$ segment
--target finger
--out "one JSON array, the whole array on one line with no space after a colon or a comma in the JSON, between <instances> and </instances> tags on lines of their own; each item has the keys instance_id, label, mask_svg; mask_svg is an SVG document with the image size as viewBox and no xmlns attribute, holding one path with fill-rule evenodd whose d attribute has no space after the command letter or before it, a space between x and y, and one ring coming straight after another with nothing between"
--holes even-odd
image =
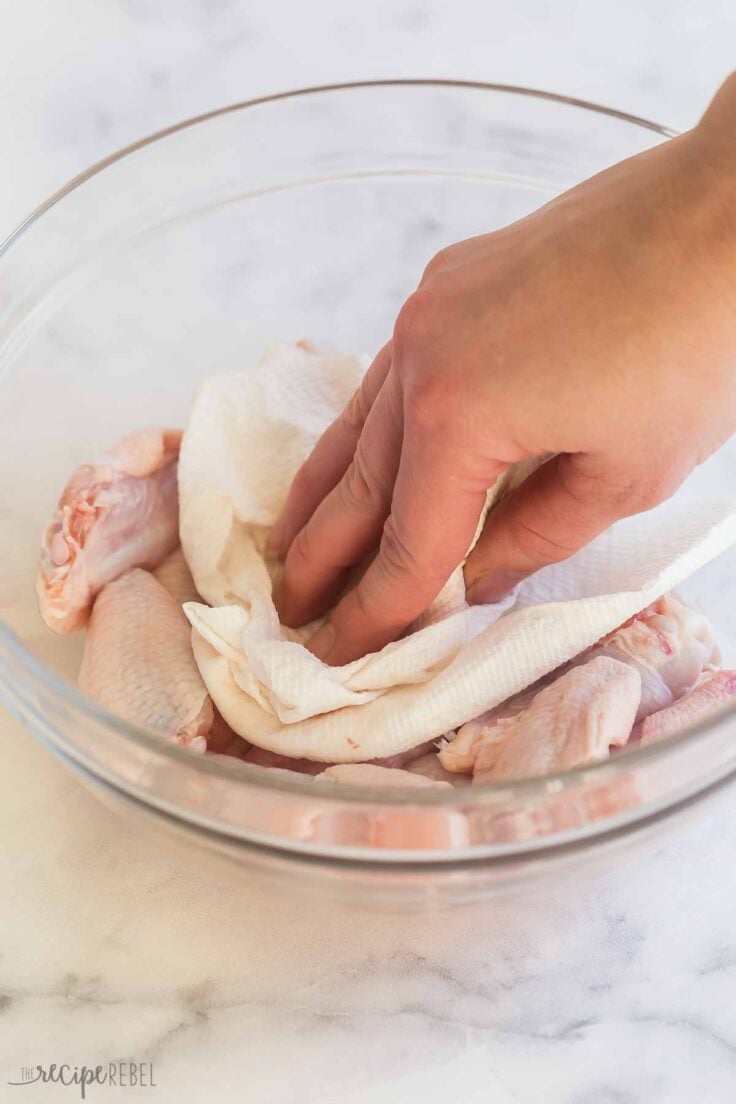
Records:
<instances>
[{"instance_id":1,"label":"finger","mask_svg":"<svg viewBox=\"0 0 736 1104\"><path fill-rule=\"evenodd\" d=\"M305 624L323 612L337 596L349 568L361 562L379 543L383 526L390 509L392 493L400 458L403 422L401 392L395 377L390 372L369 413L351 462L339 483L322 501L304 527L296 534L286 557L281 581L273 596L282 621L293 626Z\"/></svg>"},{"instance_id":2,"label":"finger","mask_svg":"<svg viewBox=\"0 0 736 1104\"><path fill-rule=\"evenodd\" d=\"M505 465L489 465L487 484L467 481L460 472L458 461L462 451L440 435L418 433L407 426L389 519L385 524L379 552L357 585L344 597L309 644L310 650L331 665L339 665L378 649L398 637L427 608L467 552L485 501L485 488Z\"/></svg>"},{"instance_id":3,"label":"finger","mask_svg":"<svg viewBox=\"0 0 736 1104\"><path fill-rule=\"evenodd\" d=\"M613 492L612 487L627 488L626 480L603 479L593 472L593 457L578 455L558 455L545 463L509 494L490 512L481 535L465 565L467 600L473 604L496 602L521 581L544 566L563 561L588 543L620 518L634 512L630 495L625 489Z\"/></svg>"},{"instance_id":4,"label":"finger","mask_svg":"<svg viewBox=\"0 0 736 1104\"><path fill-rule=\"evenodd\" d=\"M345 409L320 437L311 454L298 471L293 481L283 509L269 536L268 547L270 554L284 556L293 539L309 519L321 501L338 483L351 461L368 414L391 366L391 345L389 341L380 351L365 374L360 387L355 393Z\"/></svg>"}]
</instances>

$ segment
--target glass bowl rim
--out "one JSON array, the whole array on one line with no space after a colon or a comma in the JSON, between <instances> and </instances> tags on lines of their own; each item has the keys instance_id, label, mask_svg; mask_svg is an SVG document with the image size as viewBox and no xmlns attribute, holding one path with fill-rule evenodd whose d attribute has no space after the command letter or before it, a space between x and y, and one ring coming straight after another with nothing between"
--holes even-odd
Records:
<instances>
[{"instance_id":1,"label":"glass bowl rim","mask_svg":"<svg viewBox=\"0 0 736 1104\"><path fill-rule=\"evenodd\" d=\"M636 115L567 95L513 84L438 78L384 78L308 86L244 100L192 116L143 137L97 161L70 180L39 205L0 241L0 259L44 214L87 181L129 155L180 132L230 114L278 102L320 94L376 88L446 88L513 95L541 100L610 117L668 138L678 137L678 131ZM318 788L320 801L349 801L405 805L410 791L412 804L445 806L482 804L489 796L512 792L527 797L584 783L605 782L625 763L629 767L667 757L671 750L703 738L736 713L735 705L663 742L625 750L612 758L543 776L443 790L390 788L352 784ZM287 779L281 774L271 779L263 768L239 762L237 772L225 756L196 755L175 744L162 741L159 735L122 719L85 696L79 689L36 658L4 622L0 621L0 645L7 655L19 662L28 681L49 692L86 718L142 746L157 758L170 759L201 774L209 772L229 781L236 777L245 784L285 794L316 795L313 777ZM0 656L0 686L6 662Z\"/></svg>"}]
</instances>

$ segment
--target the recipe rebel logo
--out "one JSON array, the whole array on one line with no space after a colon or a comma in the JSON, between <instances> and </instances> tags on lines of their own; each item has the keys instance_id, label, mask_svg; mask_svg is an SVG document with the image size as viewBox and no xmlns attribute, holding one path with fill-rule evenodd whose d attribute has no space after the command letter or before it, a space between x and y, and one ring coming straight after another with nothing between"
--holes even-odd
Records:
<instances>
[{"instance_id":1,"label":"the recipe rebel logo","mask_svg":"<svg viewBox=\"0 0 736 1104\"><path fill-rule=\"evenodd\" d=\"M39 1064L21 1067L19 1079L8 1080L7 1085L18 1087L39 1084L56 1084L67 1087L77 1086L82 1100L86 1100L88 1088L94 1085L105 1085L126 1088L157 1088L152 1063L128 1061L114 1061L92 1067L55 1063L45 1066Z\"/></svg>"}]
</instances>

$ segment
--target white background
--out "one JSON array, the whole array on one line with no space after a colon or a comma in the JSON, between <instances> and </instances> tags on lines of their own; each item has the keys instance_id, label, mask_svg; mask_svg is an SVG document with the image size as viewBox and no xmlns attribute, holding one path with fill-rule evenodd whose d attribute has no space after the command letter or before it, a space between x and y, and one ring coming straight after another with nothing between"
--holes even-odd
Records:
<instances>
[{"instance_id":1,"label":"white background","mask_svg":"<svg viewBox=\"0 0 736 1104\"><path fill-rule=\"evenodd\" d=\"M91 162L137 138L190 115L250 97L309 84L381 77L448 77L518 83L598 101L681 128L693 124L719 82L733 68L736 52L736 10L729 0L455 0L188 0L1 0L0 11L1 70L0 136L3 170L0 181L0 224L8 228L35 204Z\"/></svg>"}]
</instances>

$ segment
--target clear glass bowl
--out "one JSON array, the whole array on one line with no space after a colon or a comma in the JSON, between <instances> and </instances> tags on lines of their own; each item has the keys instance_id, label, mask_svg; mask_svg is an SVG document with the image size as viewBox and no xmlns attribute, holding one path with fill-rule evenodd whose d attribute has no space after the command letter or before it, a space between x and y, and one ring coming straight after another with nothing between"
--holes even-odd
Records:
<instances>
[{"instance_id":1,"label":"clear glass bowl","mask_svg":"<svg viewBox=\"0 0 736 1104\"><path fill-rule=\"evenodd\" d=\"M46 744L100 793L250 868L287 882L375 902L448 903L535 883L611 859L630 841L642 840L728 781L736 768L736 724L731 716L665 744L625 753L601 765L517 784L401 793L291 781L233 761L191 755L123 722L83 697L74 685L82 641L56 639L40 622L33 587L40 533L68 472L122 434L143 424L184 424L195 385L204 373L235 367L257 356L266 342L304 337L353 350L375 350L390 333L395 314L434 252L453 241L507 224L584 177L671 136L662 127L609 110L523 89L454 82L394 81L305 90L226 108L148 138L90 169L28 218L0 247L0 306L2 546L0 685L5 701ZM736 605L728 564L720 562L691 582L690 590L726 633ZM735 483L736 449L729 445L718 458L723 479Z\"/></svg>"}]
</instances>

